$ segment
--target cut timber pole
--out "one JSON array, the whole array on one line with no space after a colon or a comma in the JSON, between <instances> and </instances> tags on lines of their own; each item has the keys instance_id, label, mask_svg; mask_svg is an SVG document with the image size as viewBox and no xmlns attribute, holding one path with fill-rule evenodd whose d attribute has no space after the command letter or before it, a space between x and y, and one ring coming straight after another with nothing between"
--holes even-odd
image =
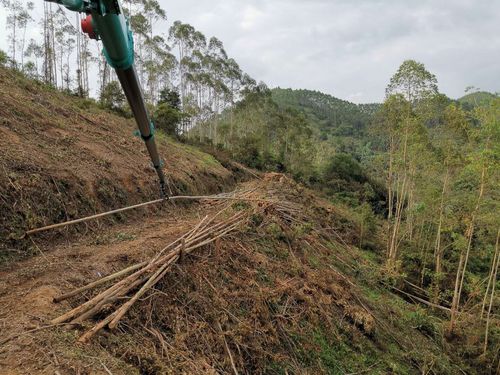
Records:
<instances>
[{"instance_id":1,"label":"cut timber pole","mask_svg":"<svg viewBox=\"0 0 500 375\"><path fill-rule=\"evenodd\" d=\"M210 195L212 196L174 196L167 199L159 199L110 211L90 216L61 223L51 225L26 231L26 235L30 235L45 231L51 230L89 221L127 211L139 208L175 200L224 200L247 201L258 201L262 202L277 203L263 199L255 199L240 197Z\"/></svg>"},{"instance_id":2,"label":"cut timber pole","mask_svg":"<svg viewBox=\"0 0 500 375\"><path fill-rule=\"evenodd\" d=\"M82 304L52 320L52 324L60 324L68 322L72 325L80 326L85 321L99 314L110 314L80 337L78 341L84 343L89 341L98 331L107 326L111 329L116 328L120 321L135 303L141 300L145 293L149 292L170 270L173 264L179 261L180 257L189 255L192 251L211 243L233 231L245 222L249 216L248 212L238 211L228 218L216 223L214 219L226 211L232 205L226 205L223 209L210 218L206 216L192 229L182 235L161 250L148 261L128 267L121 271L105 277L57 298L55 300L59 301L87 290L94 289L106 282L114 280L121 279Z\"/></svg>"},{"instance_id":3,"label":"cut timber pole","mask_svg":"<svg viewBox=\"0 0 500 375\"><path fill-rule=\"evenodd\" d=\"M54 298L54 302L58 303L69 298L74 296L82 292L96 287L109 281L113 280L129 273L137 270L147 265L149 262L146 261L141 263L134 265L125 269L103 278L95 282L89 284L83 287L76 289L71 292Z\"/></svg>"}]
</instances>

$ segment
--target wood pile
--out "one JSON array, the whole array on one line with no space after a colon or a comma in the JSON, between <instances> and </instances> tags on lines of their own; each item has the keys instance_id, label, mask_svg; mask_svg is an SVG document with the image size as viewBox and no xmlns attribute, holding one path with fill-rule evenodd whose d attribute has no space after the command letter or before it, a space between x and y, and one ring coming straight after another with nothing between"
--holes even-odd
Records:
<instances>
[{"instance_id":1,"label":"wood pile","mask_svg":"<svg viewBox=\"0 0 500 375\"><path fill-rule=\"evenodd\" d=\"M109 314L80 337L78 341L83 343L87 342L98 332L106 326L112 329L116 328L120 321L129 310L143 295L154 287L168 272L174 264L194 250L212 243L218 239L237 229L247 218L247 214L243 211L239 211L228 218L216 223L215 219L221 216L226 207L211 218L207 216L200 221L195 227L171 243L163 249L150 260L133 265L125 269L84 286L73 291L55 298L56 303L62 301L86 291L96 288L111 281L115 281L112 285L89 300L66 313L52 320L53 325L66 323L80 325L85 321L97 315Z\"/></svg>"}]
</instances>

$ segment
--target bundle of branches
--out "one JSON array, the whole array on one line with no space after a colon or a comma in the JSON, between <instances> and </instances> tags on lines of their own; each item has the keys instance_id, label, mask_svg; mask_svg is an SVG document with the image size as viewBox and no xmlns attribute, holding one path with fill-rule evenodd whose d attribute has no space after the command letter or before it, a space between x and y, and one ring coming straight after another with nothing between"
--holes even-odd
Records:
<instances>
[{"instance_id":1,"label":"bundle of branches","mask_svg":"<svg viewBox=\"0 0 500 375\"><path fill-rule=\"evenodd\" d=\"M91 318L98 314L106 313L110 314L81 336L78 341L83 343L88 341L99 331L106 326L113 330L127 312L145 293L156 285L165 275L174 263L194 250L209 244L231 232L246 220L246 214L241 210L227 219L214 223L215 219L223 213L226 207L211 218L207 216L192 229L164 248L150 260L132 266L84 286L64 295L55 298L55 302L59 302L83 292L97 287L112 280L122 279L86 302L57 318L51 321L52 325L66 323L80 325L86 320ZM127 301L119 306L119 301Z\"/></svg>"}]
</instances>

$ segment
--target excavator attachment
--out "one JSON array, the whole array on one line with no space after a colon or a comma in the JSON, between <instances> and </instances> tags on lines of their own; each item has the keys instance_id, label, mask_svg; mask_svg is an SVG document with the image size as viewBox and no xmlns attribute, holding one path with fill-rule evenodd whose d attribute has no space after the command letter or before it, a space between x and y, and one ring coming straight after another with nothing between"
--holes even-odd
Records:
<instances>
[{"instance_id":1,"label":"excavator attachment","mask_svg":"<svg viewBox=\"0 0 500 375\"><path fill-rule=\"evenodd\" d=\"M128 20L124 14L119 0L44 0L49 2L53 2L64 6L70 10L88 15L81 21L82 30L92 39L101 40L103 45L103 53L109 65L114 68L138 126L141 137L145 144L159 179L161 196L168 199L165 187L165 177L163 171L163 164L158 153L157 147L154 137L154 126L149 116L145 103L142 88L134 66L134 41Z\"/></svg>"}]
</instances>

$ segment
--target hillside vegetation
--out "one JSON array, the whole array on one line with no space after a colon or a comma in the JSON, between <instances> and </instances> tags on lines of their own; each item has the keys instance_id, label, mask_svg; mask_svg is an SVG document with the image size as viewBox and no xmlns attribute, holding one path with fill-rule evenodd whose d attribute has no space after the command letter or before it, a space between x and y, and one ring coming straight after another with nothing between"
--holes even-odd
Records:
<instances>
[{"instance_id":1,"label":"hillside vegetation","mask_svg":"<svg viewBox=\"0 0 500 375\"><path fill-rule=\"evenodd\" d=\"M458 99L458 102L470 109L475 107L489 105L493 100L499 96L488 92L482 91L470 93Z\"/></svg>"},{"instance_id":2,"label":"hillside vegetation","mask_svg":"<svg viewBox=\"0 0 500 375\"><path fill-rule=\"evenodd\" d=\"M233 157L257 168L289 172L301 181L329 196L332 202L348 204L358 216L364 229L381 219L384 223L384 262L381 268L382 278L392 285L398 285L430 306L437 306L451 313L444 337L459 346L474 337L475 352L468 355L478 358L490 358L491 363L498 363L499 346L497 280L500 256L498 214L499 210L500 100L497 95L479 94L489 100L479 101L470 96L475 105L469 105L467 101L454 101L439 92L437 78L418 62L410 60L404 62L390 80L386 89L386 101L370 116L355 105L321 94L300 90L275 90L275 94L262 85L247 94L235 107L196 127L191 135L208 134L208 141L229 151ZM340 121L331 123L338 114Z\"/></svg>"},{"instance_id":3,"label":"hillside vegetation","mask_svg":"<svg viewBox=\"0 0 500 375\"><path fill-rule=\"evenodd\" d=\"M336 98L330 95L315 91L305 90L297 90L276 88L272 90L272 99L282 108L288 108L297 110L305 114L311 125L319 131L319 138L325 140L331 137L348 137L361 138L365 133L367 128L371 121L373 116L380 108L380 104L363 104L359 105Z\"/></svg>"}]
</instances>

